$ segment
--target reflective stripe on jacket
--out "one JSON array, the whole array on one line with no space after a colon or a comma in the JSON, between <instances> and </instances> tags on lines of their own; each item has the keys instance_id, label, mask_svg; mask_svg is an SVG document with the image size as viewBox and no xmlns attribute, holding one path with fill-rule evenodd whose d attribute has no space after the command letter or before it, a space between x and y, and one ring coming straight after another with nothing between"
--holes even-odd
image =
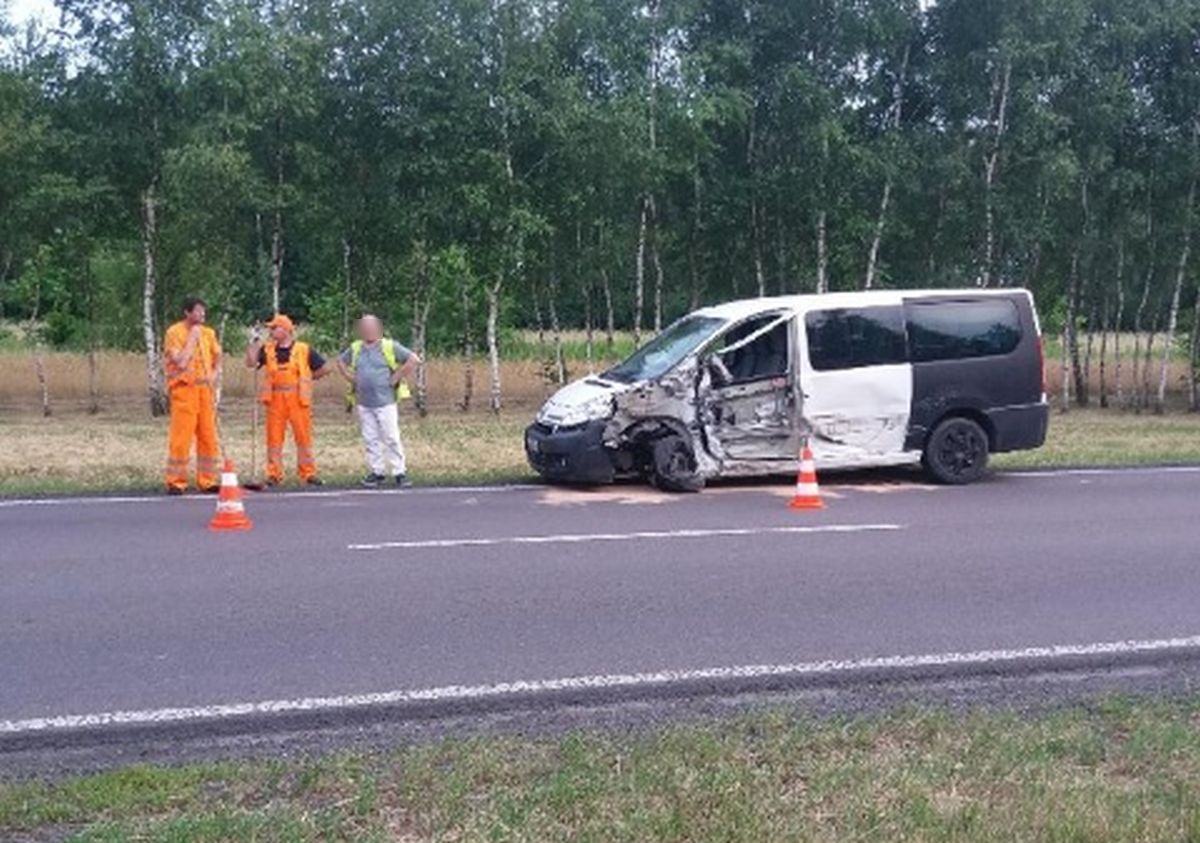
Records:
<instances>
[{"instance_id":1,"label":"reflective stripe on jacket","mask_svg":"<svg viewBox=\"0 0 1200 843\"><path fill-rule=\"evenodd\" d=\"M275 392L288 392L294 389L298 391L299 402L302 407L310 407L312 402L313 386L313 375L309 362L309 346L303 342L297 341L292 343L289 360L286 364L280 365L277 355L277 343L269 342L264 345L265 368L267 373L265 378L260 379L258 399L265 404L269 404Z\"/></svg>"}]
</instances>

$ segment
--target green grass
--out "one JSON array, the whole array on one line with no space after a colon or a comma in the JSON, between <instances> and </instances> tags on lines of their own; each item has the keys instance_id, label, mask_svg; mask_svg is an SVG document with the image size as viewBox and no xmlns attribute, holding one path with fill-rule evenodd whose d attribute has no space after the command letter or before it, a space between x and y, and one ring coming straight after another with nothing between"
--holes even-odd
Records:
<instances>
[{"instance_id":1,"label":"green grass","mask_svg":"<svg viewBox=\"0 0 1200 843\"><path fill-rule=\"evenodd\" d=\"M89 416L78 412L57 414L48 420L32 413L0 415L0 495L159 490L166 437L166 421L127 411ZM1200 464L1200 415L1179 413L1161 416L1092 410L1053 414L1047 444L1040 450L999 455L993 462L1000 469L1165 464ZM443 413L423 419L406 418L401 426L414 480L422 484L466 484L528 481L533 478L523 453L522 431L533 413L516 412L504 415ZM332 410L317 416L317 461L327 483L354 484L364 471L359 435L352 417ZM250 428L245 407L233 407L226 414L226 442L245 479L249 479ZM284 458L289 474L294 463L290 449ZM258 460L264 454L260 442Z\"/></svg>"},{"instance_id":2,"label":"green grass","mask_svg":"<svg viewBox=\"0 0 1200 843\"><path fill-rule=\"evenodd\" d=\"M1125 413L1117 411L1073 410L1067 413L1054 412L1051 417L1047 443L1038 450L998 455L993 462L997 468L1048 468L1070 466L1127 466L1165 464L1200 464L1200 414L1181 413L1162 415Z\"/></svg>"},{"instance_id":3,"label":"green grass","mask_svg":"<svg viewBox=\"0 0 1200 843\"><path fill-rule=\"evenodd\" d=\"M887 841L1196 841L1200 833L1200 699L1167 703L1114 701L1092 709L1074 709L1034 716L981 712L963 716L917 710L855 720L816 720L780 712L634 734L580 733L557 739L486 738L453 740L381 754L344 754L311 760L228 763L180 768L134 768L58 782L0 782L0 838L53 834L86 841L255 841L376 840L535 841Z\"/></svg>"}]
</instances>

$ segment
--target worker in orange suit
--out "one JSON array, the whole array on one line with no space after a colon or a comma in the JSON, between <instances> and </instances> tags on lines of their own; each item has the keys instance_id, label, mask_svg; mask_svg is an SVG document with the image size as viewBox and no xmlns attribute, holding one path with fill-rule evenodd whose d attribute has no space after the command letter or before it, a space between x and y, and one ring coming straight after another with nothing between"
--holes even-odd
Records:
<instances>
[{"instance_id":1,"label":"worker in orange suit","mask_svg":"<svg viewBox=\"0 0 1200 843\"><path fill-rule=\"evenodd\" d=\"M164 342L164 361L169 392L170 418L166 480L168 494L182 495L187 487L191 452L194 442L196 454L196 487L203 492L212 493L219 490L220 453L217 430L215 398L216 386L220 376L222 352L214 331L205 325L206 305L202 299L192 298L184 302L182 319L168 327Z\"/></svg>"},{"instance_id":2,"label":"worker in orange suit","mask_svg":"<svg viewBox=\"0 0 1200 843\"><path fill-rule=\"evenodd\" d=\"M297 472L301 482L310 485L320 485L313 447L312 401L313 383L332 372L326 360L306 343L295 339L295 325L287 315L277 314L266 326L270 335L266 342L255 329L244 360L248 368L264 370L264 376L260 378L258 400L266 406L267 469L266 480L268 485L275 486L283 482L283 448L287 427L291 427L297 455Z\"/></svg>"}]
</instances>

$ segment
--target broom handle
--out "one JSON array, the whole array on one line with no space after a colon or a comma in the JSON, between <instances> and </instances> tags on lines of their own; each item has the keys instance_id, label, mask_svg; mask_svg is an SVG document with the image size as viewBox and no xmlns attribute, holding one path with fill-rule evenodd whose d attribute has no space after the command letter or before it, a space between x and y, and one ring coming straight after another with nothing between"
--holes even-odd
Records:
<instances>
[{"instance_id":1,"label":"broom handle","mask_svg":"<svg viewBox=\"0 0 1200 843\"><path fill-rule=\"evenodd\" d=\"M251 455L251 463L250 476L256 483L258 478L256 453L257 449L259 416L258 384L259 376L259 370L256 366L253 371L252 420Z\"/></svg>"}]
</instances>

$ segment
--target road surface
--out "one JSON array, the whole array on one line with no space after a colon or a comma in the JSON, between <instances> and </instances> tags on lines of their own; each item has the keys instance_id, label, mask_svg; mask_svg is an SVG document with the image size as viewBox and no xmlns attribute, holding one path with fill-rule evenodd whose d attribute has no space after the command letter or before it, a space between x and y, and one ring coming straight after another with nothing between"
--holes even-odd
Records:
<instances>
[{"instance_id":1,"label":"road surface","mask_svg":"<svg viewBox=\"0 0 1200 843\"><path fill-rule=\"evenodd\" d=\"M726 485L692 496L668 496L635 486L583 491L529 487L248 494L253 532L213 534L206 529L212 498L110 498L0 502L0 751L8 743L115 728L196 724L392 708L429 710L515 698L692 693L909 671L952 670L963 676L1058 663L1117 664L1200 655L1200 468L1000 474L967 489L930 487L906 474L837 477L825 485L828 507L821 512L791 512L786 487Z\"/></svg>"}]
</instances>

